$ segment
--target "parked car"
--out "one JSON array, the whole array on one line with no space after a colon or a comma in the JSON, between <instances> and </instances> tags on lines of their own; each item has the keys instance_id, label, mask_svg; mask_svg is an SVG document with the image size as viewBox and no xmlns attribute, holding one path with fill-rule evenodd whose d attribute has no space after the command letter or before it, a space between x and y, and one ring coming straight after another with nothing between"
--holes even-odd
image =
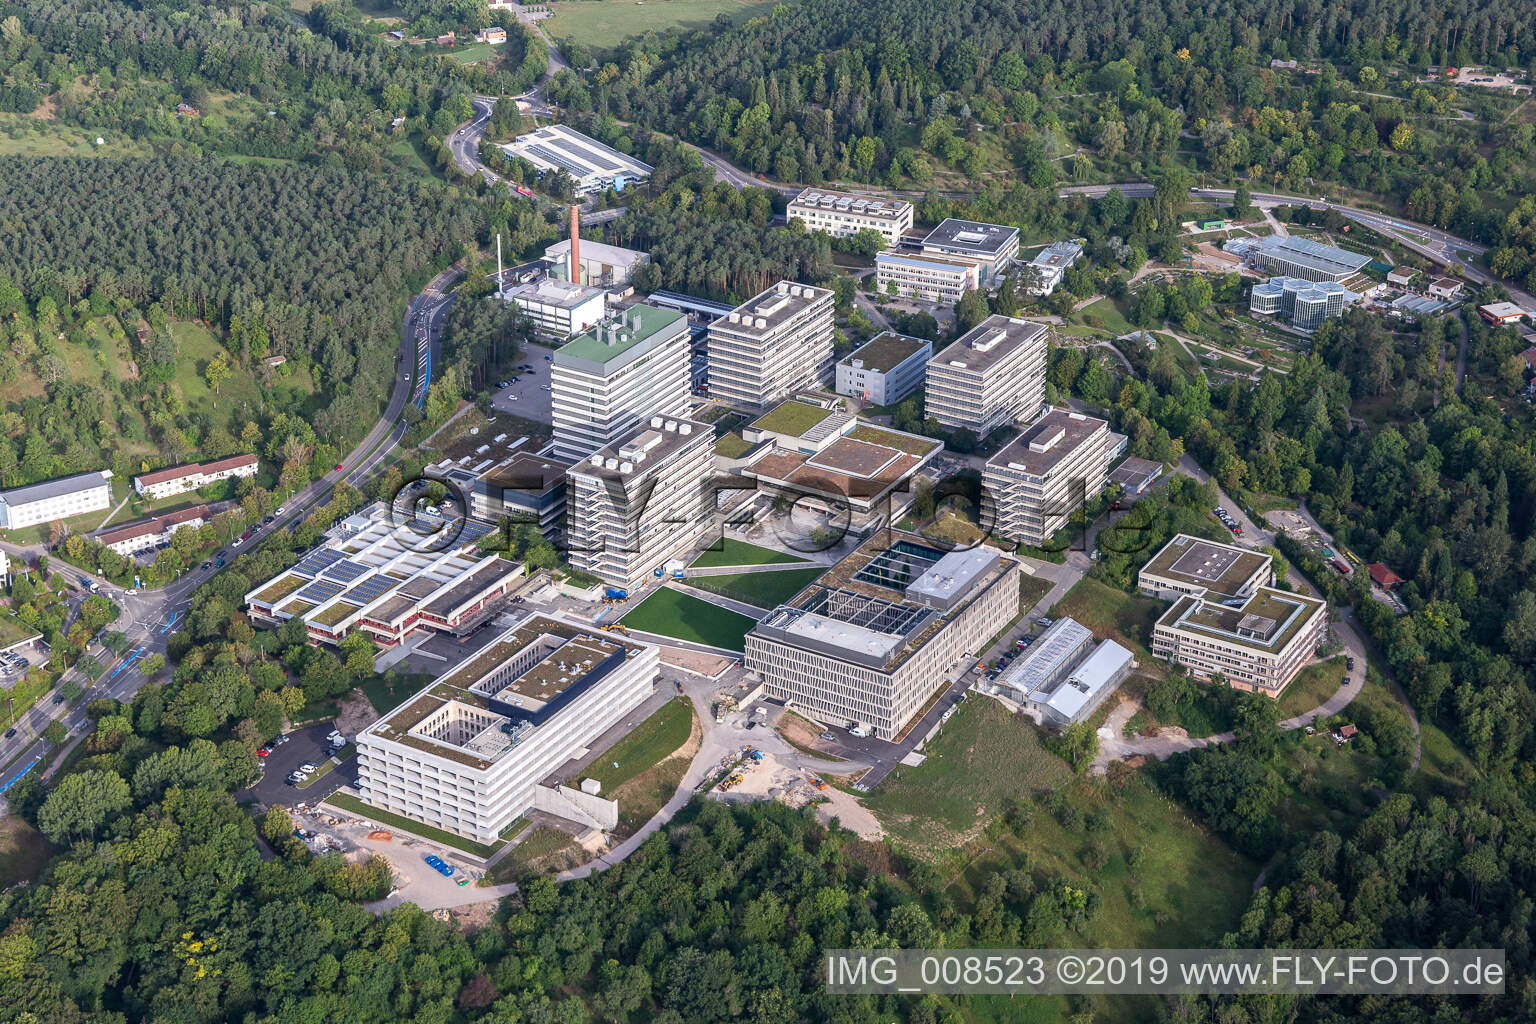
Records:
<instances>
[{"instance_id":1,"label":"parked car","mask_svg":"<svg viewBox=\"0 0 1536 1024\"><path fill-rule=\"evenodd\" d=\"M1351 656L1346 656L1346 669L1349 671L1353 671L1355 667L1355 659Z\"/></svg>"},{"instance_id":2,"label":"parked car","mask_svg":"<svg viewBox=\"0 0 1536 1024\"><path fill-rule=\"evenodd\" d=\"M274 515L280 516L285 513L285 506L279 506L275 511Z\"/></svg>"},{"instance_id":3,"label":"parked car","mask_svg":"<svg viewBox=\"0 0 1536 1024\"><path fill-rule=\"evenodd\" d=\"M258 748L255 753L260 758L265 758L270 756L271 750L267 747L263 746Z\"/></svg>"},{"instance_id":4,"label":"parked car","mask_svg":"<svg viewBox=\"0 0 1536 1024\"><path fill-rule=\"evenodd\" d=\"M824 732L820 734L819 739L823 741L831 741L836 739L835 735L829 732Z\"/></svg>"},{"instance_id":5,"label":"parked car","mask_svg":"<svg viewBox=\"0 0 1536 1024\"><path fill-rule=\"evenodd\" d=\"M16 734L16 728L12 728L7 730L5 734L5 738L13 738Z\"/></svg>"},{"instance_id":6,"label":"parked car","mask_svg":"<svg viewBox=\"0 0 1536 1024\"><path fill-rule=\"evenodd\" d=\"M64 694L61 693L53 695L52 702L55 706L64 703L65 699Z\"/></svg>"},{"instance_id":7,"label":"parked car","mask_svg":"<svg viewBox=\"0 0 1536 1024\"><path fill-rule=\"evenodd\" d=\"M424 858L426 863L435 870L446 877L452 877L455 872L454 866L444 861L435 855L429 855Z\"/></svg>"}]
</instances>

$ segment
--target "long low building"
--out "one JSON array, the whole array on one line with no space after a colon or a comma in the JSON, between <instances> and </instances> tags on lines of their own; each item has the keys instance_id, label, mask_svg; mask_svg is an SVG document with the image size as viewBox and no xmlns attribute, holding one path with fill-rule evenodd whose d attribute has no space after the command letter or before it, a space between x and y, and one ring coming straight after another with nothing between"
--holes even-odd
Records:
<instances>
[{"instance_id":1,"label":"long low building","mask_svg":"<svg viewBox=\"0 0 1536 1024\"><path fill-rule=\"evenodd\" d=\"M276 624L297 617L305 620L309 642L333 645L358 628L384 647L396 646L417 630L463 636L492 619L526 584L523 565L492 555L485 558L473 545L494 527L476 520L458 521L429 516L397 523L392 509L380 504L341 523L292 567L246 593L244 600L252 619Z\"/></svg>"},{"instance_id":2,"label":"long low building","mask_svg":"<svg viewBox=\"0 0 1536 1024\"><path fill-rule=\"evenodd\" d=\"M582 238L578 246L577 272L581 283L610 289L629 284L636 270L651 261L648 253ZM553 266L570 266L571 239L567 238L553 244L544 251L544 260Z\"/></svg>"},{"instance_id":3,"label":"long low building","mask_svg":"<svg viewBox=\"0 0 1536 1024\"><path fill-rule=\"evenodd\" d=\"M788 204L786 215L788 221L800 220L809 231L823 231L833 238L850 237L863 230L872 230L880 234L888 246L898 246L903 235L913 227L914 208L911 203L900 199L872 197L817 188L808 188Z\"/></svg>"},{"instance_id":4,"label":"long low building","mask_svg":"<svg viewBox=\"0 0 1536 1024\"><path fill-rule=\"evenodd\" d=\"M0 529L21 529L41 523L50 522L109 508L111 504L111 470L101 470L45 481L0 492Z\"/></svg>"},{"instance_id":5,"label":"long low building","mask_svg":"<svg viewBox=\"0 0 1536 1024\"><path fill-rule=\"evenodd\" d=\"M159 499L194 490L222 480L255 476L260 461L255 454L243 454L207 462L175 466L139 475L133 479L133 486L140 496L152 499Z\"/></svg>"},{"instance_id":6,"label":"long low building","mask_svg":"<svg viewBox=\"0 0 1536 1024\"><path fill-rule=\"evenodd\" d=\"M1040 714L1041 722L1059 728L1088 719L1137 665L1131 652L1111 639L1096 644L1092 632L1073 619L1066 617L1056 620L1022 656L1006 669L996 680L983 686L986 691L1004 694L1028 710Z\"/></svg>"},{"instance_id":7,"label":"long low building","mask_svg":"<svg viewBox=\"0 0 1536 1024\"><path fill-rule=\"evenodd\" d=\"M1147 562L1138 573L1138 586L1145 594L1165 600L1173 600L1183 596L1211 596L1222 599L1236 597L1274 583L1273 561L1269 556L1232 544L1202 539L1186 534L1177 534Z\"/></svg>"},{"instance_id":8,"label":"long low building","mask_svg":"<svg viewBox=\"0 0 1536 1024\"><path fill-rule=\"evenodd\" d=\"M654 170L651 166L564 125L546 126L520 136L501 148L511 156L525 159L546 175L564 171L573 179L577 194L585 194L610 188L622 191L627 185L646 180Z\"/></svg>"},{"instance_id":9,"label":"long low building","mask_svg":"<svg viewBox=\"0 0 1536 1024\"><path fill-rule=\"evenodd\" d=\"M212 515L207 505L199 505L118 528L96 535L95 539L104 546L126 557L152 550L167 540L179 529L201 527Z\"/></svg>"},{"instance_id":10,"label":"long low building","mask_svg":"<svg viewBox=\"0 0 1536 1024\"><path fill-rule=\"evenodd\" d=\"M488 845L536 804L543 781L643 703L652 692L659 672L658 648L536 614L522 620L465 663L444 674L417 695L364 730L358 735L358 790L367 804Z\"/></svg>"},{"instance_id":11,"label":"long low building","mask_svg":"<svg viewBox=\"0 0 1536 1024\"><path fill-rule=\"evenodd\" d=\"M864 727L883 740L895 740L947 680L966 669L984 644L1019 613L1018 565L988 547L948 553L930 546L918 535L883 529L794 598L772 611L746 635L744 665L765 684L767 694L819 722L836 726Z\"/></svg>"}]
</instances>

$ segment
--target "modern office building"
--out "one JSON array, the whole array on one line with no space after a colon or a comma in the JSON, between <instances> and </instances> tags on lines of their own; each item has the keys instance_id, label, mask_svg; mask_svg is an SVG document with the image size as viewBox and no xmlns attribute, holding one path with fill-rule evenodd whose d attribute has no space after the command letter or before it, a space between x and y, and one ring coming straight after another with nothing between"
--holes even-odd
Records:
<instances>
[{"instance_id":1,"label":"modern office building","mask_svg":"<svg viewBox=\"0 0 1536 1024\"><path fill-rule=\"evenodd\" d=\"M947 553L929 546L918 535L883 529L791 600L775 609L747 634L744 663L749 672L764 681L768 695L816 721L835 726L864 726L882 740L895 740L934 695L952 679L968 669L984 644L1019 613L1018 565L988 547Z\"/></svg>"},{"instance_id":2,"label":"modern office building","mask_svg":"<svg viewBox=\"0 0 1536 1024\"><path fill-rule=\"evenodd\" d=\"M1277 315L1285 317L1298 329L1313 331L1327 319L1341 315L1348 306L1359 299L1359 295L1332 281L1314 281L1281 276L1253 286L1250 296L1250 312L1262 315Z\"/></svg>"},{"instance_id":3,"label":"modern office building","mask_svg":"<svg viewBox=\"0 0 1536 1024\"><path fill-rule=\"evenodd\" d=\"M255 476L260 459L254 454L244 454L208 462L176 466L139 475L132 480L135 491L142 497L159 499L194 490L212 483L226 479Z\"/></svg>"},{"instance_id":4,"label":"modern office building","mask_svg":"<svg viewBox=\"0 0 1536 1024\"><path fill-rule=\"evenodd\" d=\"M993 314L929 360L926 375L926 414L950 430L967 428L981 439L995 429L1035 416L1043 405L1048 331L1046 324Z\"/></svg>"},{"instance_id":5,"label":"modern office building","mask_svg":"<svg viewBox=\"0 0 1536 1024\"><path fill-rule=\"evenodd\" d=\"M1107 486L1109 465L1126 443L1126 437L1109 431L1107 421L1062 409L1052 409L986 462L983 473L983 489L994 499L997 534L1039 548Z\"/></svg>"},{"instance_id":6,"label":"modern office building","mask_svg":"<svg viewBox=\"0 0 1536 1024\"><path fill-rule=\"evenodd\" d=\"M1088 719L1137 665L1131 652L1111 639L1095 644L1093 633L1072 618L1057 619L1030 648L994 680L983 685L985 691L999 693L1040 716L1042 723L1058 728Z\"/></svg>"},{"instance_id":7,"label":"modern office building","mask_svg":"<svg viewBox=\"0 0 1536 1024\"><path fill-rule=\"evenodd\" d=\"M1276 698L1299 672L1324 640L1327 618L1324 600L1262 586L1250 593L1223 600L1208 596L1180 596L1154 626L1151 647L1155 655L1186 667L1192 675L1209 679L1219 675L1235 688L1263 693Z\"/></svg>"},{"instance_id":8,"label":"modern office building","mask_svg":"<svg viewBox=\"0 0 1536 1024\"><path fill-rule=\"evenodd\" d=\"M955 304L968 290L981 290L982 270L978 262L939 255L882 251L875 256L878 293L935 304Z\"/></svg>"},{"instance_id":9,"label":"modern office building","mask_svg":"<svg viewBox=\"0 0 1536 1024\"><path fill-rule=\"evenodd\" d=\"M1049 243L1027 263L1031 269L1027 289L1029 294L1037 296L1050 295L1060 285L1066 272L1082 256L1083 246L1078 240Z\"/></svg>"},{"instance_id":10,"label":"modern office building","mask_svg":"<svg viewBox=\"0 0 1536 1024\"><path fill-rule=\"evenodd\" d=\"M630 283L636 270L651 261L648 253L582 238L578 245L578 274L580 283L610 289L621 288ZM570 268L571 241L567 237L545 249L544 260L552 266Z\"/></svg>"},{"instance_id":11,"label":"modern office building","mask_svg":"<svg viewBox=\"0 0 1536 1024\"><path fill-rule=\"evenodd\" d=\"M419 630L461 637L473 632L503 610L527 584L522 564L477 551L474 543L494 528L490 523L429 515L403 519L390 507L380 502L338 524L295 565L246 593L244 600L252 620L275 625L296 617L304 619L310 643L337 644L347 633L360 628L384 648L397 645Z\"/></svg>"},{"instance_id":12,"label":"modern office building","mask_svg":"<svg viewBox=\"0 0 1536 1024\"><path fill-rule=\"evenodd\" d=\"M922 387L933 348L930 341L885 331L845 357L836 365L836 392L870 405L883 406L895 404Z\"/></svg>"},{"instance_id":13,"label":"modern office building","mask_svg":"<svg viewBox=\"0 0 1536 1024\"><path fill-rule=\"evenodd\" d=\"M646 180L654 170L651 166L564 125L549 125L520 136L501 147L511 156L523 158L547 175L565 170L575 182L575 192L585 194L610 188L621 191L630 184Z\"/></svg>"},{"instance_id":14,"label":"modern office building","mask_svg":"<svg viewBox=\"0 0 1536 1024\"><path fill-rule=\"evenodd\" d=\"M834 297L831 290L784 281L767 290L710 324L708 346L710 396L715 400L759 413L796 391L831 384L834 374L833 331Z\"/></svg>"},{"instance_id":15,"label":"modern office building","mask_svg":"<svg viewBox=\"0 0 1536 1024\"><path fill-rule=\"evenodd\" d=\"M516 819L534 807L546 779L640 706L653 691L659 668L658 648L536 614L523 619L496 640L364 730L357 737L358 791L366 804L484 844L492 844Z\"/></svg>"},{"instance_id":16,"label":"modern office building","mask_svg":"<svg viewBox=\"0 0 1536 1024\"><path fill-rule=\"evenodd\" d=\"M1273 562L1269 556L1231 544L1205 540L1181 533L1175 536L1143 566L1138 575L1138 587L1142 592L1162 600L1174 600L1182 596L1209 596L1221 600L1240 596L1274 584Z\"/></svg>"},{"instance_id":17,"label":"modern office building","mask_svg":"<svg viewBox=\"0 0 1536 1024\"><path fill-rule=\"evenodd\" d=\"M626 438L597 450L568 471L567 497L569 558L574 567L618 586L634 586L675 553L692 546L712 524L716 503L712 479L714 468L714 432L708 424L681 418L655 416Z\"/></svg>"},{"instance_id":18,"label":"modern office building","mask_svg":"<svg viewBox=\"0 0 1536 1024\"><path fill-rule=\"evenodd\" d=\"M16 530L43 523L55 521L109 508L111 504L110 469L75 475L23 486L0 492L0 528Z\"/></svg>"},{"instance_id":19,"label":"modern office building","mask_svg":"<svg viewBox=\"0 0 1536 1024\"><path fill-rule=\"evenodd\" d=\"M1261 268L1273 274L1317 282L1341 282L1361 271L1371 260L1370 256L1300 237L1269 236L1242 245L1243 251ZM1230 242L1225 248L1232 249Z\"/></svg>"},{"instance_id":20,"label":"modern office building","mask_svg":"<svg viewBox=\"0 0 1536 1024\"><path fill-rule=\"evenodd\" d=\"M976 264L980 272L981 287L989 289L996 286L1016 259L1019 249L1019 230L1013 227L950 218L942 222L922 240L921 249L924 255L959 258Z\"/></svg>"},{"instance_id":21,"label":"modern office building","mask_svg":"<svg viewBox=\"0 0 1536 1024\"><path fill-rule=\"evenodd\" d=\"M822 231L835 238L852 236L865 229L877 231L891 248L897 246L906 232L912 229L914 209L911 203L897 199L871 197L810 187L789 203L786 216L789 221L801 220L809 231Z\"/></svg>"},{"instance_id":22,"label":"modern office building","mask_svg":"<svg viewBox=\"0 0 1536 1024\"><path fill-rule=\"evenodd\" d=\"M553 438L552 452L556 458L574 462L629 433L649 415L677 417L688 412L690 387L690 339L687 317L678 311L640 304L621 311L618 316L589 329L555 351L551 371Z\"/></svg>"},{"instance_id":23,"label":"modern office building","mask_svg":"<svg viewBox=\"0 0 1536 1024\"><path fill-rule=\"evenodd\" d=\"M538 332L560 339L566 339L601 322L606 316L606 290L601 287L573 283L567 280L544 276L506 289L501 293L504 300L515 304L534 321Z\"/></svg>"},{"instance_id":24,"label":"modern office building","mask_svg":"<svg viewBox=\"0 0 1536 1024\"><path fill-rule=\"evenodd\" d=\"M198 505L98 534L93 538L104 546L125 557L153 550L170 539L171 535L183 528L198 528L208 521L212 513L207 505Z\"/></svg>"},{"instance_id":25,"label":"modern office building","mask_svg":"<svg viewBox=\"0 0 1536 1024\"><path fill-rule=\"evenodd\" d=\"M526 452L517 452L499 462L459 465L447 460L432 467L440 472L459 489L469 507L468 514L478 520L495 524L505 517L513 522L533 524L546 539L556 543L562 539L565 525L567 463Z\"/></svg>"}]
</instances>

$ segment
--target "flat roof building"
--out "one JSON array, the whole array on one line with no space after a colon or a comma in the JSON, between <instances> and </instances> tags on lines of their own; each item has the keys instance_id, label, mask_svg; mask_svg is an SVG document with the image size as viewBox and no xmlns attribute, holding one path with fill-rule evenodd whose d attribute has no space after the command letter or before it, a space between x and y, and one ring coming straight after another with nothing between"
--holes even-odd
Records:
<instances>
[{"instance_id":1,"label":"flat roof building","mask_svg":"<svg viewBox=\"0 0 1536 1024\"><path fill-rule=\"evenodd\" d=\"M896 404L921 387L925 379L927 363L932 354L932 343L926 339L914 338L886 330L846 356L837 364L835 389L837 393L858 399L865 404L883 406Z\"/></svg>"},{"instance_id":2,"label":"flat roof building","mask_svg":"<svg viewBox=\"0 0 1536 1024\"><path fill-rule=\"evenodd\" d=\"M1014 227L949 218L939 224L922 240L921 247L923 254L955 257L974 262L979 267L982 287L989 289L997 285L1017 257L1019 249L1019 231Z\"/></svg>"},{"instance_id":3,"label":"flat roof building","mask_svg":"<svg viewBox=\"0 0 1536 1024\"><path fill-rule=\"evenodd\" d=\"M787 205L787 220L801 220L809 231L822 231L835 238L852 236L865 229L877 231L889 246L896 247L906 232L912 229L914 209L911 203L897 199L873 197L809 187Z\"/></svg>"},{"instance_id":4,"label":"flat roof building","mask_svg":"<svg viewBox=\"0 0 1536 1024\"><path fill-rule=\"evenodd\" d=\"M535 280L506 289L501 293L503 300L514 303L533 320L541 333L560 339L565 339L602 321L606 315L606 291L600 287L578 284L543 275Z\"/></svg>"},{"instance_id":5,"label":"flat roof building","mask_svg":"<svg viewBox=\"0 0 1536 1024\"><path fill-rule=\"evenodd\" d=\"M834 362L833 341L834 295L827 289L782 281L710 324L708 345L709 383L711 398L758 413L798 390L832 383Z\"/></svg>"},{"instance_id":6,"label":"flat roof building","mask_svg":"<svg viewBox=\"0 0 1536 1024\"><path fill-rule=\"evenodd\" d=\"M1137 665L1131 652L1111 639L1096 644L1092 632L1070 617L1056 620L1025 653L983 689L1000 693L1040 716L1041 722L1059 729L1089 718Z\"/></svg>"},{"instance_id":7,"label":"flat roof building","mask_svg":"<svg viewBox=\"0 0 1536 1024\"><path fill-rule=\"evenodd\" d=\"M1522 307L1512 302L1498 302L1478 306L1478 312L1485 321L1498 325L1505 325L1517 323L1528 314Z\"/></svg>"},{"instance_id":8,"label":"flat roof building","mask_svg":"<svg viewBox=\"0 0 1536 1024\"><path fill-rule=\"evenodd\" d=\"M979 439L1020 419L1032 419L1043 405L1048 328L1042 323L993 314L929 360L926 373L926 413L947 429L970 429Z\"/></svg>"},{"instance_id":9,"label":"flat roof building","mask_svg":"<svg viewBox=\"0 0 1536 1024\"><path fill-rule=\"evenodd\" d=\"M1134 457L1127 457L1110 472L1110 482L1118 484L1124 494L1134 496L1143 492L1162 476L1164 470L1163 463Z\"/></svg>"},{"instance_id":10,"label":"flat roof building","mask_svg":"<svg viewBox=\"0 0 1536 1024\"><path fill-rule=\"evenodd\" d=\"M1029 272L1026 277L1026 290L1030 295L1041 296L1049 295L1060 285L1066 272L1082 256L1083 246L1078 240L1049 243L1028 262Z\"/></svg>"},{"instance_id":11,"label":"flat roof building","mask_svg":"<svg viewBox=\"0 0 1536 1024\"><path fill-rule=\"evenodd\" d=\"M0 528L16 530L35 525L107 509L111 506L110 469L78 474L14 488L0 492Z\"/></svg>"},{"instance_id":12,"label":"flat roof building","mask_svg":"<svg viewBox=\"0 0 1536 1024\"><path fill-rule=\"evenodd\" d=\"M358 734L358 791L369 805L484 844L492 844L513 822L540 802L543 781L634 711L652 693L659 670L658 648L543 615L526 617L469 660L444 674L413 697Z\"/></svg>"},{"instance_id":13,"label":"flat roof building","mask_svg":"<svg viewBox=\"0 0 1536 1024\"><path fill-rule=\"evenodd\" d=\"M976 261L937 255L882 251L875 256L877 289L881 295L912 299L922 302L951 305L959 301L966 291L980 291L982 286L982 269Z\"/></svg>"},{"instance_id":14,"label":"flat roof building","mask_svg":"<svg viewBox=\"0 0 1536 1024\"><path fill-rule=\"evenodd\" d=\"M622 191L627 185L646 180L654 170L651 166L564 125L550 125L525 134L501 146L509 155L525 159L547 175L563 170L572 177L578 195L611 188Z\"/></svg>"},{"instance_id":15,"label":"flat roof building","mask_svg":"<svg viewBox=\"0 0 1536 1024\"><path fill-rule=\"evenodd\" d=\"M857 421L849 432L839 434L832 443L810 454L777 448L764 451L741 468L741 474L756 480L759 488L792 499L799 510L815 514L847 515L847 527L856 531L887 524L893 511L888 500L896 493L906 494L905 484L936 457L944 448L939 441Z\"/></svg>"},{"instance_id":16,"label":"flat roof building","mask_svg":"<svg viewBox=\"0 0 1536 1024\"><path fill-rule=\"evenodd\" d=\"M1448 301L1453 301L1461 296L1463 289L1462 283L1454 278L1442 277L1431 282L1427 289L1428 294L1433 297Z\"/></svg>"},{"instance_id":17,"label":"flat roof building","mask_svg":"<svg viewBox=\"0 0 1536 1024\"><path fill-rule=\"evenodd\" d=\"M682 416L690 409L690 338L687 318L682 312L640 304L621 311L618 315L584 332L554 352L551 373L551 395L553 430L552 454L572 463L629 433L649 415Z\"/></svg>"},{"instance_id":18,"label":"flat roof building","mask_svg":"<svg viewBox=\"0 0 1536 1024\"><path fill-rule=\"evenodd\" d=\"M1273 562L1269 556L1232 544L1206 540L1182 533L1176 535L1142 567L1138 575L1138 587L1145 593L1166 601L1185 595L1214 597L1218 599L1238 597L1274 583Z\"/></svg>"},{"instance_id":19,"label":"flat roof building","mask_svg":"<svg viewBox=\"0 0 1536 1024\"><path fill-rule=\"evenodd\" d=\"M1002 536L1039 548L1103 491L1108 482L1108 465L1125 444L1126 438L1109 430L1107 421L1062 409L1052 409L985 463L982 483L996 503L996 531Z\"/></svg>"},{"instance_id":20,"label":"flat roof building","mask_svg":"<svg viewBox=\"0 0 1536 1024\"><path fill-rule=\"evenodd\" d=\"M260 459L254 454L242 454L208 462L181 465L142 474L133 478L134 489L140 496L152 499L159 499L194 490L224 479L255 476Z\"/></svg>"},{"instance_id":21,"label":"flat roof building","mask_svg":"<svg viewBox=\"0 0 1536 1024\"><path fill-rule=\"evenodd\" d=\"M746 635L744 665L764 682L768 695L816 721L835 726L864 725L882 740L895 740L946 681L969 668L973 655L1019 612L1018 564L987 548L947 553L927 545L919 535L882 529L802 592L770 613Z\"/></svg>"},{"instance_id":22,"label":"flat roof building","mask_svg":"<svg viewBox=\"0 0 1536 1024\"><path fill-rule=\"evenodd\" d=\"M447 459L434 466L459 488L469 506L469 516L492 524L508 517L514 524L527 523L536 527L546 539L556 543L563 538L566 503L565 499L567 463L523 451L491 464L458 465Z\"/></svg>"},{"instance_id":23,"label":"flat roof building","mask_svg":"<svg viewBox=\"0 0 1536 1024\"><path fill-rule=\"evenodd\" d=\"M1298 329L1311 331L1317 329L1325 320L1342 315L1345 309L1359 299L1359 295L1332 281L1315 281L1292 277L1278 276L1253 286L1250 296L1250 312L1262 315L1279 315L1285 317Z\"/></svg>"},{"instance_id":24,"label":"flat roof building","mask_svg":"<svg viewBox=\"0 0 1536 1024\"><path fill-rule=\"evenodd\" d=\"M1274 274L1316 282L1328 281L1340 282L1360 272L1370 261L1372 257L1305 238L1290 236L1269 236L1256 240L1247 250L1256 264Z\"/></svg>"},{"instance_id":25,"label":"flat roof building","mask_svg":"<svg viewBox=\"0 0 1536 1024\"><path fill-rule=\"evenodd\" d=\"M574 567L618 586L634 586L678 551L691 547L712 524L717 501L712 481L714 469L714 432L708 424L682 418L654 416L624 439L598 449L567 472L569 558Z\"/></svg>"},{"instance_id":26,"label":"flat roof building","mask_svg":"<svg viewBox=\"0 0 1536 1024\"><path fill-rule=\"evenodd\" d=\"M1154 626L1151 647L1154 654L1187 668L1193 676L1210 679L1221 675L1232 687L1278 697L1322 643L1327 625L1326 603L1320 599L1261 586L1247 595L1221 600L1212 597L1180 596Z\"/></svg>"},{"instance_id":27,"label":"flat roof building","mask_svg":"<svg viewBox=\"0 0 1536 1024\"><path fill-rule=\"evenodd\" d=\"M636 270L651 261L648 253L582 238L578 246L579 278L581 283L608 289L618 288L630 283ZM570 238L565 238L544 250L544 260L551 265L569 267L571 244Z\"/></svg>"}]
</instances>

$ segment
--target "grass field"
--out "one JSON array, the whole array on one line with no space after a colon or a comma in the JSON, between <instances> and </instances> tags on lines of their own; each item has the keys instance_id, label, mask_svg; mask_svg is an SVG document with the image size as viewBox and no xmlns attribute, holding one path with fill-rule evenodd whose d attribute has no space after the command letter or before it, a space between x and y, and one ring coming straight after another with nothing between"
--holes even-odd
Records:
<instances>
[{"instance_id":1,"label":"grass field","mask_svg":"<svg viewBox=\"0 0 1536 1024\"><path fill-rule=\"evenodd\" d=\"M495 45L488 43L473 43L463 46L455 46L448 56L461 64L485 62L500 55L505 49L505 45Z\"/></svg>"},{"instance_id":2,"label":"grass field","mask_svg":"<svg viewBox=\"0 0 1536 1024\"><path fill-rule=\"evenodd\" d=\"M690 701L682 696L668 702L598 758L580 778L594 778L602 784L602 793L606 795L647 769L662 762L686 743L692 730L695 716Z\"/></svg>"},{"instance_id":3,"label":"grass field","mask_svg":"<svg viewBox=\"0 0 1536 1024\"><path fill-rule=\"evenodd\" d=\"M1050 580L1040 577L1021 573L1019 582L1021 611L1027 612L1050 592L1054 584Z\"/></svg>"},{"instance_id":4,"label":"grass field","mask_svg":"<svg viewBox=\"0 0 1536 1024\"><path fill-rule=\"evenodd\" d=\"M772 608L784 602L823 574L822 568L754 572L717 576L702 576L691 578L688 582L692 586L764 608Z\"/></svg>"},{"instance_id":5,"label":"grass field","mask_svg":"<svg viewBox=\"0 0 1536 1024\"><path fill-rule=\"evenodd\" d=\"M118 132L83 128L20 114L0 113L0 155L102 157L151 156L154 151L148 143L138 142ZM106 140L100 147L94 143L98 136Z\"/></svg>"},{"instance_id":6,"label":"grass field","mask_svg":"<svg viewBox=\"0 0 1536 1024\"><path fill-rule=\"evenodd\" d=\"M34 829L16 814L11 814L0 820L0 887L8 888L14 884L35 880L41 873L53 849L45 837Z\"/></svg>"},{"instance_id":7,"label":"grass field","mask_svg":"<svg viewBox=\"0 0 1536 1024\"><path fill-rule=\"evenodd\" d=\"M724 538L715 542L694 561L691 567L702 568L747 565L786 564L806 561L799 557L729 538Z\"/></svg>"},{"instance_id":8,"label":"grass field","mask_svg":"<svg viewBox=\"0 0 1536 1024\"><path fill-rule=\"evenodd\" d=\"M1070 616L1091 630L1098 637L1115 639L1130 649L1144 667L1163 664L1153 659L1148 646L1152 627L1167 606L1157 600L1139 595L1131 595L1086 576L1053 608L1056 616Z\"/></svg>"},{"instance_id":9,"label":"grass field","mask_svg":"<svg viewBox=\"0 0 1536 1024\"><path fill-rule=\"evenodd\" d=\"M741 2L737 0L646 0L642 3L626 0L582 0L578 2L550 4L554 16L540 23L547 34L556 39L565 38L576 39L587 45L601 47L614 47L628 37L679 26L697 29L707 28L718 14L729 14L735 22L766 12L773 6L771 2Z\"/></svg>"},{"instance_id":10,"label":"grass field","mask_svg":"<svg viewBox=\"0 0 1536 1024\"><path fill-rule=\"evenodd\" d=\"M561 830L547 826L539 826L531 831L499 861L493 865L487 877L494 884L513 882L526 868L543 873L553 873L578 864L584 859L583 851L571 836Z\"/></svg>"},{"instance_id":11,"label":"grass field","mask_svg":"<svg viewBox=\"0 0 1536 1024\"><path fill-rule=\"evenodd\" d=\"M381 715L391 711L424 687L431 677L428 673L408 673L403 675L378 676L362 684L361 688L375 710Z\"/></svg>"},{"instance_id":12,"label":"grass field","mask_svg":"<svg viewBox=\"0 0 1536 1024\"><path fill-rule=\"evenodd\" d=\"M864 802L895 840L933 858L979 837L985 825L1002 812L1008 800L1025 796L1039 788L1053 788L1066 782L1071 773L1065 762L1042 747L1032 723L1012 715L993 700L978 696L965 701L926 751L927 759L919 768L899 767Z\"/></svg>"},{"instance_id":13,"label":"grass field","mask_svg":"<svg viewBox=\"0 0 1536 1024\"><path fill-rule=\"evenodd\" d=\"M661 588L620 619L627 627L736 651L744 650L744 636L755 624L753 619L668 588Z\"/></svg>"},{"instance_id":14,"label":"grass field","mask_svg":"<svg viewBox=\"0 0 1536 1024\"><path fill-rule=\"evenodd\" d=\"M383 826L419 836L481 858L489 857L495 850L465 838L372 806L353 796L337 792L323 801Z\"/></svg>"},{"instance_id":15,"label":"grass field","mask_svg":"<svg viewBox=\"0 0 1536 1024\"><path fill-rule=\"evenodd\" d=\"M1282 720L1310 711L1336 692L1342 684L1345 675L1344 658L1340 656L1325 662L1307 666L1287 687L1279 699L1279 712Z\"/></svg>"}]
</instances>

